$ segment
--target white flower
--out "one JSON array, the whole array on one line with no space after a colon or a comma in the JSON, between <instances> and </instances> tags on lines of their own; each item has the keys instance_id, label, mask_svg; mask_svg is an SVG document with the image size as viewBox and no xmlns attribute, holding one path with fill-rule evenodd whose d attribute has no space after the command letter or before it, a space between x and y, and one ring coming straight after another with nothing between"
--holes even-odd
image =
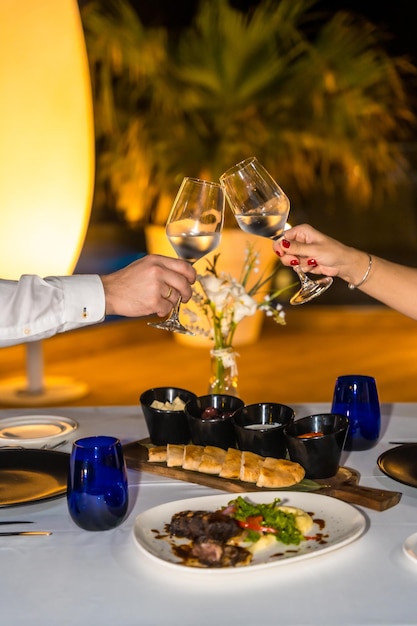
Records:
<instances>
[{"instance_id":1,"label":"white flower","mask_svg":"<svg viewBox=\"0 0 417 626\"><path fill-rule=\"evenodd\" d=\"M230 295L230 284L222 278L209 274L198 276L198 280L202 286L206 294L208 299L214 306L217 311L221 311L224 307Z\"/></svg>"},{"instance_id":2,"label":"white flower","mask_svg":"<svg viewBox=\"0 0 417 626\"><path fill-rule=\"evenodd\" d=\"M242 287L242 293L236 298L234 308L234 317L233 319L235 323L238 323L245 317L254 315L256 311L258 306L256 301L244 291Z\"/></svg>"},{"instance_id":3,"label":"white flower","mask_svg":"<svg viewBox=\"0 0 417 626\"><path fill-rule=\"evenodd\" d=\"M273 270L269 276L260 275L250 287L249 282L251 273L259 273L259 254L250 246L246 253L244 265L239 280L224 272L217 272L216 266L218 255L214 257L214 262L209 262L206 274L197 276L197 288L193 288L193 301L198 305L211 327L209 333L197 325L194 315L192 319L194 332L210 336L216 349L231 347L237 325L246 317L254 315L257 310L261 310L268 316L272 316L275 322L279 324L285 324L285 313L281 304L277 302L277 298L286 288L282 290L277 290L272 294L264 294L261 302L256 301L254 296L259 293L274 275L277 270Z\"/></svg>"},{"instance_id":4,"label":"white flower","mask_svg":"<svg viewBox=\"0 0 417 626\"><path fill-rule=\"evenodd\" d=\"M220 273L218 277L211 275L198 276L198 278L208 298L218 313L229 316L230 320L222 319L223 327L230 323L231 319L235 323L239 323L244 317L253 315L256 311L258 304L252 297L248 295L243 286L232 277L224 273Z\"/></svg>"}]
</instances>

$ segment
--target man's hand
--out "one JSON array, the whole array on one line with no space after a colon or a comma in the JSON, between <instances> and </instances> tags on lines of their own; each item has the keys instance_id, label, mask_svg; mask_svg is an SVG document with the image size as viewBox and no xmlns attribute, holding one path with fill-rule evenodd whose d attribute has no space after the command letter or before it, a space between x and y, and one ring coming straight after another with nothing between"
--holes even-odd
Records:
<instances>
[{"instance_id":1,"label":"man's hand","mask_svg":"<svg viewBox=\"0 0 417 626\"><path fill-rule=\"evenodd\" d=\"M129 317L141 317L156 314L161 317L166 316L180 297L183 302L188 302L192 294L192 285L196 278L196 273L193 267L187 262L179 259L156 255L147 255L116 272L101 277L105 293L107 315L112 314Z\"/></svg>"}]
</instances>

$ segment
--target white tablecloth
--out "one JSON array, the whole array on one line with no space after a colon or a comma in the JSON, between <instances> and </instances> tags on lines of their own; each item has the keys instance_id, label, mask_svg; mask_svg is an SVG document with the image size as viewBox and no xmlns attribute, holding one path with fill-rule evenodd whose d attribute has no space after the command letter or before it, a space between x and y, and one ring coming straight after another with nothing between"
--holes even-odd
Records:
<instances>
[{"instance_id":1,"label":"white tablecloth","mask_svg":"<svg viewBox=\"0 0 417 626\"><path fill-rule=\"evenodd\" d=\"M65 498L42 503L0 509L0 520L27 519L35 521L30 527L54 531L50 537L22 537L0 538L0 623L5 626L75 626L79 625L122 626L200 626L217 624L230 626L315 625L417 625L417 565L402 553L402 545L407 536L417 531L417 489L400 484L382 474L376 464L377 457L390 446L389 441L417 441L417 404L382 405L383 423L380 443L369 451L344 453L342 463L360 471L362 485L400 491L403 495L400 504L384 512L362 509L368 520L367 532L358 540L338 550L304 561L250 573L231 575L218 574L203 578L179 569L175 571L144 556L134 543L132 532L135 517L142 511L165 502L190 497L220 493L201 486L160 478L150 474L129 470L130 514L121 527L105 532L90 532L79 529L68 516ZM97 434L116 435L125 443L147 436L145 423L138 407L41 409L37 413L68 416L80 423L75 437ZM326 404L294 405L298 417L330 409ZM26 410L0 410L0 418L36 412ZM70 451L70 444L63 450Z\"/></svg>"}]
</instances>

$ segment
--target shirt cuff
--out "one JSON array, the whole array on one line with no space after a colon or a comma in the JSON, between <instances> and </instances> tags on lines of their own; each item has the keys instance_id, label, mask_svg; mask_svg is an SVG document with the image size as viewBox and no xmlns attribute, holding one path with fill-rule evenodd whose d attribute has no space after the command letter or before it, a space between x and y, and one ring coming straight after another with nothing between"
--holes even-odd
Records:
<instances>
[{"instance_id":1,"label":"shirt cuff","mask_svg":"<svg viewBox=\"0 0 417 626\"><path fill-rule=\"evenodd\" d=\"M103 320L105 316L105 297L104 288L101 280L98 275L71 275L73 276L53 277L48 277L46 281L61 287L64 293L64 317L66 322L71 325L73 323L78 325L96 323Z\"/></svg>"}]
</instances>

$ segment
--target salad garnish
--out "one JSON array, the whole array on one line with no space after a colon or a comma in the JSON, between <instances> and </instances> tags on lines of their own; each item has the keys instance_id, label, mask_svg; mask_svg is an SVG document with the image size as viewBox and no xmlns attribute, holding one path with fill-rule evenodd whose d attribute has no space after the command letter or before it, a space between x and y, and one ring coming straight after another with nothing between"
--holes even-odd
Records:
<instances>
[{"instance_id":1,"label":"salad garnish","mask_svg":"<svg viewBox=\"0 0 417 626\"><path fill-rule=\"evenodd\" d=\"M229 502L227 507L222 509L222 513L230 516L236 520L239 526L247 531L247 540L253 542L257 542L261 537L269 534L274 535L277 541L287 545L299 545L305 538L301 532L297 527L296 522L295 515L280 509L279 504L282 501L276 497L272 502L265 504L255 504L247 501L240 496Z\"/></svg>"}]
</instances>

